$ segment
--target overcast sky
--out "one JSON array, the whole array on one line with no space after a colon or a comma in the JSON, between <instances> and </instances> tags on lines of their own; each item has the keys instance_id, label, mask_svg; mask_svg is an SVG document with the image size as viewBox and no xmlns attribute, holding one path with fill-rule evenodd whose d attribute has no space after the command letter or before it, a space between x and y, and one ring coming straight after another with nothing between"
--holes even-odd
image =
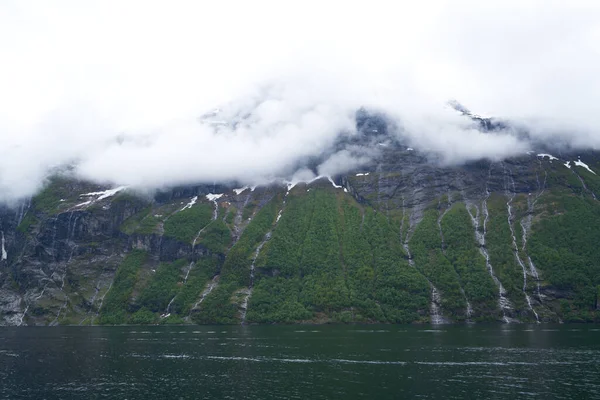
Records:
<instances>
[{"instance_id":1,"label":"overcast sky","mask_svg":"<svg viewBox=\"0 0 600 400\"><path fill-rule=\"evenodd\" d=\"M539 136L559 135L578 146L600 146L600 79L600 2L564 0L496 1L295 1L41 1L0 1L0 199L9 200L35 194L50 170L70 163L81 177L102 182L152 188L175 183L234 179L249 183L279 175L300 158L316 154L333 142L340 130L353 130L353 113L361 105L385 111L405 127L409 145L437 152L449 163L484 157L497 159L529 149L511 135L482 135L444 105L450 99L457 99L478 114L506 117L526 125ZM197 117L218 106L229 114L252 110L252 120L236 129L223 129L216 134L210 126L198 124ZM333 173L365 161L340 153L323 165Z\"/></svg>"}]
</instances>

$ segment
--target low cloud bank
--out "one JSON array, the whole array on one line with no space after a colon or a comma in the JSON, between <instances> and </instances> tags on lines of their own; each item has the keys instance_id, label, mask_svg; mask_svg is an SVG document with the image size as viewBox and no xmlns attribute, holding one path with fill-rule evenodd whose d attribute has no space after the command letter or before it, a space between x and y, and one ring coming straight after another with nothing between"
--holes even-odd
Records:
<instances>
[{"instance_id":1,"label":"low cloud bank","mask_svg":"<svg viewBox=\"0 0 600 400\"><path fill-rule=\"evenodd\" d=\"M233 181L251 184L301 174L336 175L369 163L381 152L376 140L357 143L356 112L362 107L383 114L395 128L389 133L406 146L433 153L444 163L454 164L481 158L500 159L525 152L534 144L550 140L574 147L596 148L600 146L598 102L600 95L600 47L600 6L595 2L514 1L464 2L458 1L395 5L391 2L299 2L285 5L271 1L214 3L141 1L89 3L75 2L9 1L0 5L0 88L0 201L11 201L34 194L51 172L67 167L78 176L95 181L148 189L194 182ZM511 129L485 134L475 123L446 104L450 98L457 98L475 112L504 118L530 133L527 138ZM302 169L307 162L314 163L312 173Z\"/></svg>"}]
</instances>

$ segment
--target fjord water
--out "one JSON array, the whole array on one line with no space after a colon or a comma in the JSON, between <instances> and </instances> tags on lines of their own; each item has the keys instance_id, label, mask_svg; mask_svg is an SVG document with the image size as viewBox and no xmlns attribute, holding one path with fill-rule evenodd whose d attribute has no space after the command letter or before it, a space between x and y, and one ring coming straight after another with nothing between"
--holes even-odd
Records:
<instances>
[{"instance_id":1,"label":"fjord water","mask_svg":"<svg viewBox=\"0 0 600 400\"><path fill-rule=\"evenodd\" d=\"M600 325L507 325L376 326L221 326L33 327L0 329L0 397L10 399L24 398L47 399L236 399L425 398L554 398L563 399L600 398Z\"/></svg>"}]
</instances>

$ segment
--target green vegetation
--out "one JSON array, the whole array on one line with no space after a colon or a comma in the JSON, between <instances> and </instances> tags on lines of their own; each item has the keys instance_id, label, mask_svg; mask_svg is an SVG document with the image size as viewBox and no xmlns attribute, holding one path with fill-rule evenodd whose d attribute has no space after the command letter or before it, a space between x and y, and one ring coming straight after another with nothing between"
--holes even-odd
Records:
<instances>
[{"instance_id":1,"label":"green vegetation","mask_svg":"<svg viewBox=\"0 0 600 400\"><path fill-rule=\"evenodd\" d=\"M144 325L153 324L157 322L157 315L151 311L145 308L141 308L133 314L129 320L130 323L133 324Z\"/></svg>"},{"instance_id":2,"label":"green vegetation","mask_svg":"<svg viewBox=\"0 0 600 400\"><path fill-rule=\"evenodd\" d=\"M181 283L181 273L182 269L186 263L186 260L181 259L171 263L161 263L152 277L149 283L141 292L136 302L138 307L145 308L153 312L164 312L168 304L178 292L178 288Z\"/></svg>"},{"instance_id":3,"label":"green vegetation","mask_svg":"<svg viewBox=\"0 0 600 400\"><path fill-rule=\"evenodd\" d=\"M219 284L205 299L201 305L200 309L190 315L194 323L206 324L214 323L219 324L235 324L239 323L238 314L238 305L232 301L233 293L238 286L233 283Z\"/></svg>"},{"instance_id":4,"label":"green vegetation","mask_svg":"<svg viewBox=\"0 0 600 400\"><path fill-rule=\"evenodd\" d=\"M442 311L456 320L460 320L466 318L466 301L461 289L461 285L459 280L459 276L452 263L442 252L442 242L438 222L439 214L438 210L433 209L429 209L424 212L422 221L418 224L410 241L410 247L417 269L423 273L441 293L442 303Z\"/></svg>"},{"instance_id":5,"label":"green vegetation","mask_svg":"<svg viewBox=\"0 0 600 400\"><path fill-rule=\"evenodd\" d=\"M255 286L247 316L247 320L256 323L291 323L297 321L309 320L313 314L305 308L299 301L299 296L301 288L301 282L299 278L289 278L275 277L271 279L261 279Z\"/></svg>"},{"instance_id":6,"label":"green vegetation","mask_svg":"<svg viewBox=\"0 0 600 400\"><path fill-rule=\"evenodd\" d=\"M452 264L460 279L461 285L464 289L465 294L473 309L473 320L495 320L501 317L498 307L497 288L488 271L485 264L485 259L480 252L476 243L471 219L463 203L455 203L441 221L446 247L446 256Z\"/></svg>"},{"instance_id":7,"label":"green vegetation","mask_svg":"<svg viewBox=\"0 0 600 400\"><path fill-rule=\"evenodd\" d=\"M213 204L205 203L198 203L191 207L176 213L164 222L164 236L172 237L182 242L191 243L200 230L211 222L213 213Z\"/></svg>"},{"instance_id":8,"label":"green vegetation","mask_svg":"<svg viewBox=\"0 0 600 400\"><path fill-rule=\"evenodd\" d=\"M198 238L195 244L200 244L207 248L210 252L220 254L225 254L232 241L231 232L226 224L222 220L218 219L213 221L207 225Z\"/></svg>"},{"instance_id":9,"label":"green vegetation","mask_svg":"<svg viewBox=\"0 0 600 400\"><path fill-rule=\"evenodd\" d=\"M234 221L236 214L237 211L235 207L231 206L230 209L229 208L225 217L225 222L229 225L231 225Z\"/></svg>"},{"instance_id":10,"label":"green vegetation","mask_svg":"<svg viewBox=\"0 0 600 400\"><path fill-rule=\"evenodd\" d=\"M253 214L257 207L257 203L255 201L251 201L247 203L242 212L242 216L243 220L248 220Z\"/></svg>"},{"instance_id":11,"label":"green vegetation","mask_svg":"<svg viewBox=\"0 0 600 400\"><path fill-rule=\"evenodd\" d=\"M128 308L131 295L139 269L147 260L147 253L138 250L134 250L127 255L117 270L114 281L111 288L106 295L100 313L99 324L111 324L109 325L123 324L127 322L129 309Z\"/></svg>"},{"instance_id":12,"label":"green vegetation","mask_svg":"<svg viewBox=\"0 0 600 400\"><path fill-rule=\"evenodd\" d=\"M222 280L225 282L234 282L239 286L249 286L250 268L256 247L262 242L266 234L272 227L282 203L282 198L281 194L275 197L262 208L246 228L243 234L237 243L231 249L223 266Z\"/></svg>"},{"instance_id":13,"label":"green vegetation","mask_svg":"<svg viewBox=\"0 0 600 400\"><path fill-rule=\"evenodd\" d=\"M561 301L546 304L566 322L600 321L600 313L597 308L598 302L598 285L600 285L600 253L597 248L600 241L600 230L597 225L600 220L600 204L594 200L566 194L552 194L544 198L542 205L550 215L534 224L529 242L529 254L545 280L544 285L551 285L560 292Z\"/></svg>"},{"instance_id":14,"label":"green vegetation","mask_svg":"<svg viewBox=\"0 0 600 400\"><path fill-rule=\"evenodd\" d=\"M20 223L17 228L18 231L24 234L27 234L33 225L35 225L38 221L38 220L35 215L31 212L27 212Z\"/></svg>"},{"instance_id":15,"label":"green vegetation","mask_svg":"<svg viewBox=\"0 0 600 400\"><path fill-rule=\"evenodd\" d=\"M309 192L300 192L288 197L280 220L273 232L272 238L263 249L257 263L258 270L257 281L250 301L247 319L251 322L270 322L287 323L296 321L327 320L342 322L378 321L387 322L409 322L420 320L427 307L429 294L427 282L418 272L409 266L398 239L399 233L382 214L375 212L371 209L363 210L349 197L328 188L320 189L314 188Z\"/></svg>"},{"instance_id":16,"label":"green vegetation","mask_svg":"<svg viewBox=\"0 0 600 400\"><path fill-rule=\"evenodd\" d=\"M208 281L217 274L223 259L216 255L201 257L193 265L185 284L178 287L179 290L171 306L170 310L172 314L176 314L180 316L187 316L194 305L198 300Z\"/></svg>"},{"instance_id":17,"label":"green vegetation","mask_svg":"<svg viewBox=\"0 0 600 400\"><path fill-rule=\"evenodd\" d=\"M47 184L42 191L37 194L32 200L32 206L37 210L47 214L54 214L58 212L61 204L61 199L67 198L72 196L69 189L69 180L65 178L57 176L54 176L48 180Z\"/></svg>"},{"instance_id":18,"label":"green vegetation","mask_svg":"<svg viewBox=\"0 0 600 400\"><path fill-rule=\"evenodd\" d=\"M97 190L97 186L54 176L33 201L18 228L18 241L29 235L44 235L32 247L28 241L23 254L49 254L48 243L51 238L53 249L62 255L74 239L78 246L65 276L64 292L69 294L68 304L62 309L58 323L94 323L94 318L87 318L89 299L97 294L96 307L104 297L96 324L123 324L240 323L242 303L250 293L245 322L252 323L369 323L373 322L396 323L429 322L432 284L441 292L441 313L455 321L466 320L467 302L472 306L472 321L495 321L503 315L498 305L498 289L490 275L476 238L470 214L457 192L431 199L428 187L422 199L430 201L418 225L410 227L415 199L404 198L410 177L394 172L348 178L359 200L321 179L308 186L300 184L287 194L283 188L262 189L231 200L216 219L212 220L214 203L203 200L184 210L180 200L148 203L125 192L116 195L109 201L90 206L78 219L83 235L65 240L63 222L69 215L55 216L81 202L80 193ZM513 230L520 257L526 264L527 291L541 320L580 322L600 321L600 229L600 201L593 197L600 194L600 177L580 167L567 168L559 162L524 157L504 166L525 173L515 174L517 193L512 201ZM505 193L494 192L487 201L486 251L519 321L534 320L523 292L523 270L515 256ZM58 296L32 305L27 318L52 321L65 300ZM493 169L489 187L496 189L502 182L502 170ZM490 164L482 161L469 166L486 178ZM117 255L133 246L150 246L154 254L134 249L122 259ZM21 290L17 267L6 278L14 280L13 290ZM540 273L539 289L528 262L529 256ZM410 232L411 263L402 245ZM108 292L105 281L118 264L114 280ZM14 235L10 235L8 252L16 257ZM126 245L122 242L127 235L156 235L152 238L130 238ZM125 217L118 233L104 235ZM433 174L419 182L438 183ZM483 213L479 212L479 232L483 232ZM522 228L519 223L530 219L533 225ZM528 233L526 248L522 247L524 233ZM181 257L171 262L158 262L171 257ZM589 164L600 173L600 164ZM239 228L242 236L234 243ZM241 215L243 224L234 225ZM203 297L208 287L213 291Z\"/></svg>"},{"instance_id":19,"label":"green vegetation","mask_svg":"<svg viewBox=\"0 0 600 400\"><path fill-rule=\"evenodd\" d=\"M149 205L141 211L124 221L120 228L121 231L129 235L138 232L144 234L152 234L154 230L160 221L154 221L154 216L149 215L152 209Z\"/></svg>"},{"instance_id":20,"label":"green vegetation","mask_svg":"<svg viewBox=\"0 0 600 400\"><path fill-rule=\"evenodd\" d=\"M396 229L399 225L392 227L381 213L376 213L372 210L367 210L364 225L364 233L371 247L371 252L373 259L373 267L374 279L373 284L374 292L371 297L358 302L366 317L370 320L380 320L385 322L406 323L421 320L427 312L430 295L429 285L420 273L408 264L407 257L399 241L399 233ZM353 286L357 288L368 282L369 271L363 268L356 271L356 281ZM381 307L384 318L378 316L377 304Z\"/></svg>"},{"instance_id":21,"label":"green vegetation","mask_svg":"<svg viewBox=\"0 0 600 400\"><path fill-rule=\"evenodd\" d=\"M523 286L523 270L517 261L512 243L512 238L510 228L508 221L507 198L498 194L493 194L488 201L488 205L489 219L487 225L486 247L490 258L490 262L496 275L506 290L506 296L511 302L517 312L527 312L528 307L522 290Z\"/></svg>"},{"instance_id":22,"label":"green vegetation","mask_svg":"<svg viewBox=\"0 0 600 400\"><path fill-rule=\"evenodd\" d=\"M599 176L588 171L585 167L573 166L575 172L582 178L588 189L590 191L596 196L600 196L600 178Z\"/></svg>"}]
</instances>

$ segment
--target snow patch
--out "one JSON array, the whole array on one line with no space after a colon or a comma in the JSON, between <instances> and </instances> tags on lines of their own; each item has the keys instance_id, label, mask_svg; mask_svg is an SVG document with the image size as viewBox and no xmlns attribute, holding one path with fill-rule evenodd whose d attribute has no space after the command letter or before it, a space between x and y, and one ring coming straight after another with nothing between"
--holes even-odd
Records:
<instances>
[{"instance_id":1,"label":"snow patch","mask_svg":"<svg viewBox=\"0 0 600 400\"><path fill-rule=\"evenodd\" d=\"M299 183L302 181L295 181L293 182L286 182L287 187L287 191L286 196L290 191L293 187L294 187Z\"/></svg>"},{"instance_id":2,"label":"snow patch","mask_svg":"<svg viewBox=\"0 0 600 400\"><path fill-rule=\"evenodd\" d=\"M103 191L86 193L87 194L81 194L80 197L98 196L94 201L98 201L113 196L117 193L127 188L127 186L121 186L116 188Z\"/></svg>"},{"instance_id":3,"label":"snow patch","mask_svg":"<svg viewBox=\"0 0 600 400\"><path fill-rule=\"evenodd\" d=\"M358 173L354 176L367 176L371 173L368 172L366 173Z\"/></svg>"},{"instance_id":4,"label":"snow patch","mask_svg":"<svg viewBox=\"0 0 600 400\"><path fill-rule=\"evenodd\" d=\"M409 147L405 150L410 151L414 151L414 149L410 147Z\"/></svg>"},{"instance_id":5,"label":"snow patch","mask_svg":"<svg viewBox=\"0 0 600 400\"><path fill-rule=\"evenodd\" d=\"M216 194L210 193L206 195L206 198L210 201L215 202L224 195L222 194Z\"/></svg>"},{"instance_id":6,"label":"snow patch","mask_svg":"<svg viewBox=\"0 0 600 400\"><path fill-rule=\"evenodd\" d=\"M310 184L320 179L327 178L334 188L341 189L342 189L342 186L336 184L330 176L322 175L320 175L316 177L307 182L307 181L300 180L290 181L284 181L284 182L287 186L287 194L294 187L299 183L303 183ZM308 188L307 191L309 190Z\"/></svg>"},{"instance_id":7,"label":"snow patch","mask_svg":"<svg viewBox=\"0 0 600 400\"><path fill-rule=\"evenodd\" d=\"M103 191L93 192L81 194L80 193L79 197L91 197L90 199L84 202L78 204L74 207L81 207L89 205L101 200L114 196L117 193L127 188L127 186L121 186L116 188Z\"/></svg>"},{"instance_id":8,"label":"snow patch","mask_svg":"<svg viewBox=\"0 0 600 400\"><path fill-rule=\"evenodd\" d=\"M539 153L541 154L537 154L537 157L541 157L543 158L548 157L551 161L553 160L557 160L559 159L549 154L543 153Z\"/></svg>"},{"instance_id":9,"label":"snow patch","mask_svg":"<svg viewBox=\"0 0 600 400\"><path fill-rule=\"evenodd\" d=\"M236 195L240 195L243 192L249 188L246 186L245 186L241 188L233 189L233 191ZM254 189L255 188L252 188L252 192Z\"/></svg>"},{"instance_id":10,"label":"snow patch","mask_svg":"<svg viewBox=\"0 0 600 400\"><path fill-rule=\"evenodd\" d=\"M339 189L343 187L339 185L336 185L332 178L328 176L329 177L327 177L329 181L330 181L334 188Z\"/></svg>"},{"instance_id":11,"label":"snow patch","mask_svg":"<svg viewBox=\"0 0 600 400\"><path fill-rule=\"evenodd\" d=\"M183 211L187 209L192 207L197 201L198 200L198 196L196 196L192 198L190 202L185 205L180 211Z\"/></svg>"},{"instance_id":12,"label":"snow patch","mask_svg":"<svg viewBox=\"0 0 600 400\"><path fill-rule=\"evenodd\" d=\"M347 188L343 188L344 192L347 193L348 193L348 192Z\"/></svg>"},{"instance_id":13,"label":"snow patch","mask_svg":"<svg viewBox=\"0 0 600 400\"><path fill-rule=\"evenodd\" d=\"M582 167L586 169L590 172L594 174L597 174L592 170L590 169L588 165L583 162L579 159L576 161L574 161L574 163L577 167L578 166Z\"/></svg>"},{"instance_id":14,"label":"snow patch","mask_svg":"<svg viewBox=\"0 0 600 400\"><path fill-rule=\"evenodd\" d=\"M571 169L571 166L569 161L568 161L564 164L567 168Z\"/></svg>"}]
</instances>

